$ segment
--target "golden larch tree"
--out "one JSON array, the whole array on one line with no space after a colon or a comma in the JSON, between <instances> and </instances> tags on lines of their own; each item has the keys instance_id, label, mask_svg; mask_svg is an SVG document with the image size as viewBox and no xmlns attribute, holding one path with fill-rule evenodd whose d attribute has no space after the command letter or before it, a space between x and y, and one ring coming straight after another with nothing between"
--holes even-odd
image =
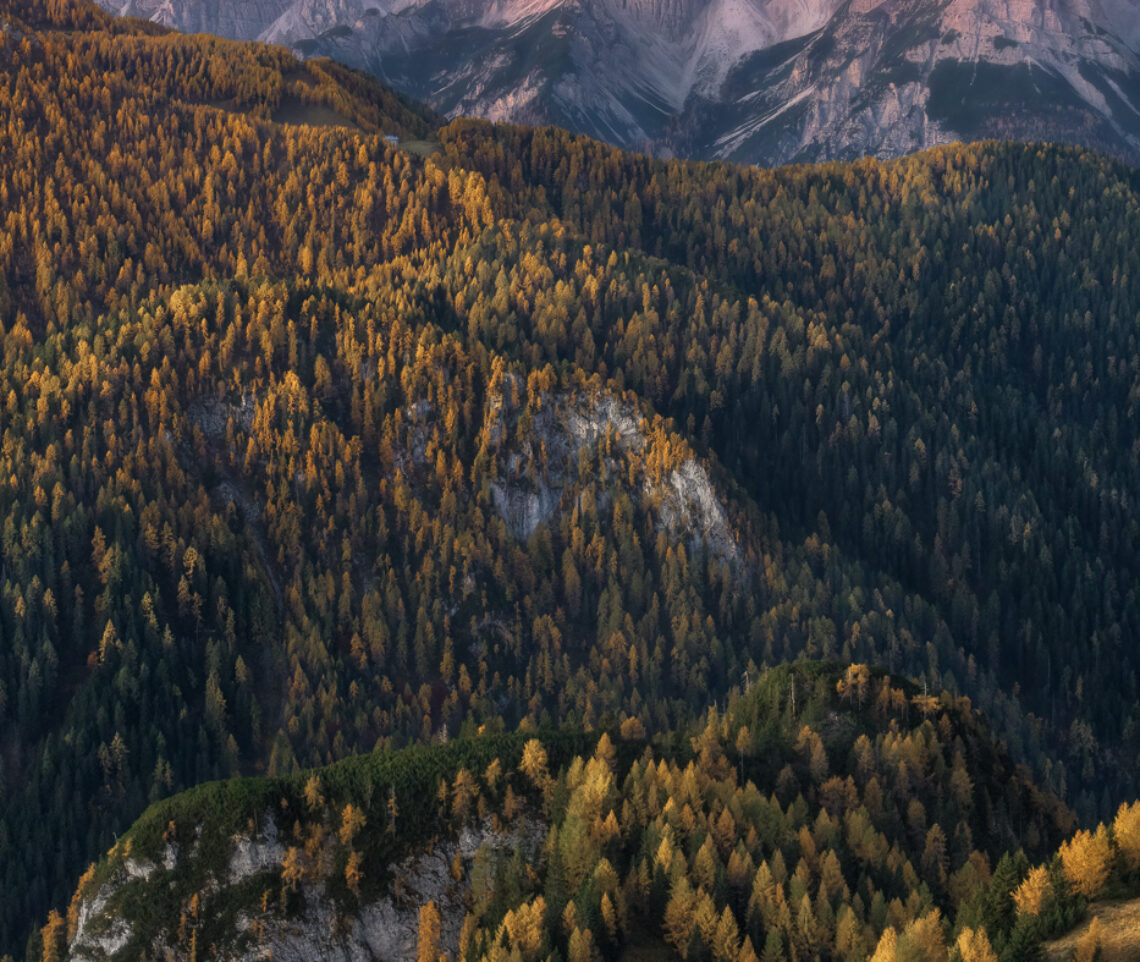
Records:
<instances>
[{"instance_id":1,"label":"golden larch tree","mask_svg":"<svg viewBox=\"0 0 1140 962\"><path fill-rule=\"evenodd\" d=\"M417 962L437 962L440 954L441 916L433 900L422 906L419 912L419 921L417 951Z\"/></svg>"},{"instance_id":2,"label":"golden larch tree","mask_svg":"<svg viewBox=\"0 0 1140 962\"><path fill-rule=\"evenodd\" d=\"M359 808L347 803L343 811L341 826L339 832L339 839L342 845L351 845L356 836L366 823L365 816Z\"/></svg>"},{"instance_id":3,"label":"golden larch tree","mask_svg":"<svg viewBox=\"0 0 1140 962\"><path fill-rule=\"evenodd\" d=\"M956 944L957 951L961 957L961 962L998 962L998 958L993 949L985 929L974 930L967 927L959 934Z\"/></svg>"},{"instance_id":4,"label":"golden larch tree","mask_svg":"<svg viewBox=\"0 0 1140 962\"><path fill-rule=\"evenodd\" d=\"M898 937L896 930L892 927L888 927L883 932L870 962L896 962L898 957L897 950Z\"/></svg>"},{"instance_id":5,"label":"golden larch tree","mask_svg":"<svg viewBox=\"0 0 1140 962\"><path fill-rule=\"evenodd\" d=\"M1077 892L1091 899L1099 893L1108 877L1113 855L1110 839L1104 826L1100 824L1095 834L1085 830L1078 831L1072 839L1062 845L1059 852L1065 877Z\"/></svg>"},{"instance_id":6,"label":"golden larch tree","mask_svg":"<svg viewBox=\"0 0 1140 962\"><path fill-rule=\"evenodd\" d=\"M1140 800L1129 804L1124 802L1118 810L1113 825L1113 834L1119 851L1130 869L1140 868Z\"/></svg>"},{"instance_id":7,"label":"golden larch tree","mask_svg":"<svg viewBox=\"0 0 1140 962\"><path fill-rule=\"evenodd\" d=\"M529 778L538 788L544 786L549 778L547 753L541 742L537 739L530 739L524 747L522 759L519 767L521 772Z\"/></svg>"},{"instance_id":8,"label":"golden larch tree","mask_svg":"<svg viewBox=\"0 0 1140 962\"><path fill-rule=\"evenodd\" d=\"M1043 866L1038 866L1030 870L1026 878L1014 892L1013 898L1019 914L1036 917L1040 914L1050 890L1050 885L1047 869Z\"/></svg>"}]
</instances>

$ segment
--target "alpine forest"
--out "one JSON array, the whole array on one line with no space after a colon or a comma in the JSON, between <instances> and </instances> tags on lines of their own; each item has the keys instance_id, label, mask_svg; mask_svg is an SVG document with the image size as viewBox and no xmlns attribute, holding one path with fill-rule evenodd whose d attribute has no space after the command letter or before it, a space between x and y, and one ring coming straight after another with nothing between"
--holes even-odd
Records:
<instances>
[{"instance_id":1,"label":"alpine forest","mask_svg":"<svg viewBox=\"0 0 1140 962\"><path fill-rule=\"evenodd\" d=\"M7 962L404 962L1117 962L1140 954L1140 171L1083 147L995 142L953 144L898 158L770 169L642 156L567 131L446 118L338 62L112 16L85 0L0 0L0 956Z\"/></svg>"}]
</instances>

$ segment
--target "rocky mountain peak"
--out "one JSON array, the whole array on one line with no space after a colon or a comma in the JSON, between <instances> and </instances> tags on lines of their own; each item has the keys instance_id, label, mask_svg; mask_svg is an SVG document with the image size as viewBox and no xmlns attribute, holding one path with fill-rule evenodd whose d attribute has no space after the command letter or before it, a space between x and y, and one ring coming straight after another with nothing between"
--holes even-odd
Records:
<instances>
[{"instance_id":1,"label":"rocky mountain peak","mask_svg":"<svg viewBox=\"0 0 1140 962\"><path fill-rule=\"evenodd\" d=\"M1140 156L1140 7L1136 0L852 0L594 0L254 0L237 7L215 0L100 0L117 13L145 16L173 27L286 44L305 56L327 55L364 69L448 114L483 115L493 120L560 124L631 148L767 164L868 154L893 155L958 139L989 137L1075 141L1127 157Z\"/></svg>"},{"instance_id":2,"label":"rocky mountain peak","mask_svg":"<svg viewBox=\"0 0 1140 962\"><path fill-rule=\"evenodd\" d=\"M990 137L1077 142L1130 158L1140 157L1140 1L1128 0L823 0L500 0L487 4L463 0L255 0L237 7L214 0L101 0L111 10L153 18L171 26L285 44L305 56L326 55L366 70L449 115L476 115L504 121L559 124L617 144L656 152L770 164L874 154L888 156L955 140Z\"/></svg>"}]
</instances>

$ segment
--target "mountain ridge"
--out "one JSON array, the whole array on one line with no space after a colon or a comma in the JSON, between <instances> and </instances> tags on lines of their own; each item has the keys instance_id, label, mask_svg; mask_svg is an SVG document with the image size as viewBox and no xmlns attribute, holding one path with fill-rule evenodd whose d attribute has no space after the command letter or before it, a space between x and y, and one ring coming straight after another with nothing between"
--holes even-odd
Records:
<instances>
[{"instance_id":1,"label":"mountain ridge","mask_svg":"<svg viewBox=\"0 0 1140 962\"><path fill-rule=\"evenodd\" d=\"M368 71L450 116L471 115L518 123L555 123L623 146L702 159L729 159L764 164L897 155L939 144L997 136L1007 139L1063 141L1103 149L1133 161L1140 159L1140 9L1134 0L1050 0L1047 4L999 0L860 0L808 3L795 0L701 0L619 3L614 0L534 0L473 6L460 0L284 0L259 7L256 34L199 0L102 0L113 11L146 15L181 29L201 29L284 44L305 55L327 55Z\"/></svg>"},{"instance_id":2,"label":"mountain ridge","mask_svg":"<svg viewBox=\"0 0 1140 962\"><path fill-rule=\"evenodd\" d=\"M933 912L968 914L1021 823L1032 858L1048 855L1074 830L1072 814L1015 768L967 700L924 695L917 685L866 668L803 661L766 672L691 729L645 740L635 726L601 734L539 729L355 758L287 778L240 780L203 785L152 806L101 861L85 873L68 910L62 959L118 962L207 947L216 958L413 960L421 956L426 906L436 913L438 952L470 958L481 926L493 937L504 912L518 911L536 891L546 897L527 956L572 934L557 926L566 907L607 951L644 943L686 952L661 890L681 891L688 872L756 944L797 937L798 918L757 911L751 856L772 858L775 882L792 886L788 899L804 915L799 892L819 873L834 905L823 909L812 942L874 946L889 927L885 896L896 873L921 879L922 892L890 908L889 923L899 927ZM618 882L602 888L619 908L620 924L592 908L591 874L614 873ZM44 951L52 951L63 934L61 919L43 929ZM849 910L862 917L857 937L835 924ZM576 867L591 854L602 859L594 873ZM674 810L661 796L675 794Z\"/></svg>"}]
</instances>

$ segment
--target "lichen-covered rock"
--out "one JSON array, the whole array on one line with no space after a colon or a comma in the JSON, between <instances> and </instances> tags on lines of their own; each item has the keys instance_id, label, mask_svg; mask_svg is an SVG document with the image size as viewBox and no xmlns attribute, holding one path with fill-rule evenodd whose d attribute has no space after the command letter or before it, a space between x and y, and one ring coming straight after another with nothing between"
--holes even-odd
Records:
<instances>
[{"instance_id":1,"label":"lichen-covered rock","mask_svg":"<svg viewBox=\"0 0 1140 962\"><path fill-rule=\"evenodd\" d=\"M309 962L317 958L329 962L411 962L416 956L420 907L433 901L441 915L441 947L455 953L465 913L466 883L454 879L451 868L457 859L467 870L482 847L490 853L524 850L536 856L546 828L536 820L521 818L508 830L497 830L491 820L464 827L457 838L441 840L428 849L409 855L392 868L392 882L387 893L346 913L321 882L304 882L301 914L262 911L259 902L237 905L234 926L215 944L219 958L250 962ZM82 891L75 907L76 930L69 941L67 958L73 962L107 962L134 957L128 952L135 930L122 906L130 882L143 882L161 886L171 872L194 867L179 863L201 857L193 850L183 852L168 844L161 865L128 856L116 859L110 875L92 892ZM287 851L272 813L266 812L255 835L233 835L226 869L208 880L202 894L211 906L250 898L242 884L260 875L275 879L280 876ZM149 957L180 958L183 949L161 937L148 948Z\"/></svg>"},{"instance_id":2,"label":"lichen-covered rock","mask_svg":"<svg viewBox=\"0 0 1140 962\"><path fill-rule=\"evenodd\" d=\"M125 884L135 879L148 880L155 871L155 865L127 857L109 879L99 886L94 895L79 902L74 935L69 941L68 958L77 962L100 962L113 958L127 946L132 934L132 926L125 918L109 908L114 897Z\"/></svg>"},{"instance_id":3,"label":"lichen-covered rock","mask_svg":"<svg viewBox=\"0 0 1140 962\"><path fill-rule=\"evenodd\" d=\"M266 813L261 833L257 837L237 836L233 839L233 852L229 860L227 881L231 886L268 869L279 870L286 849L280 842L276 822L271 813Z\"/></svg>"},{"instance_id":4,"label":"lichen-covered rock","mask_svg":"<svg viewBox=\"0 0 1140 962\"><path fill-rule=\"evenodd\" d=\"M713 554L722 560L733 560L737 554L736 542L726 517L723 505L717 496L707 472L695 459L690 458L668 475L659 490L651 489L650 493L660 498L660 513L663 525L675 535L706 545Z\"/></svg>"},{"instance_id":5,"label":"lichen-covered rock","mask_svg":"<svg viewBox=\"0 0 1140 962\"><path fill-rule=\"evenodd\" d=\"M532 536L540 524L553 522L560 511L571 510L587 485L596 485L595 495L604 505L615 491L624 486L654 517L671 540L698 550L706 549L723 562L737 558L737 545L721 500L706 468L691 455L658 477L649 465L664 454L653 446L661 442L650 437L651 427L631 401L604 390L584 390L548 395L524 427L520 412L496 399L489 403L489 425L485 426L499 460L499 477L489 486L495 510L515 537L524 540ZM583 468L582 456L591 465L602 463L602 473ZM630 464L642 482L630 488Z\"/></svg>"},{"instance_id":6,"label":"lichen-covered rock","mask_svg":"<svg viewBox=\"0 0 1140 962\"><path fill-rule=\"evenodd\" d=\"M420 906L434 902L441 916L440 945L445 952L456 953L465 912L466 885L453 879L449 870L457 854L468 867L481 846L506 852L520 846L533 848L541 843L543 828L538 822L524 821L511 832L495 832L488 822L479 827L466 827L457 840L441 842L428 851L408 857L394 869L401 891L362 906L355 915L347 919L339 914L333 902L312 886L306 892L306 911L302 918L271 922L255 945L238 957L240 962L310 962L316 958L330 962L413 962L416 957ZM247 920L245 930L252 928Z\"/></svg>"}]
</instances>

